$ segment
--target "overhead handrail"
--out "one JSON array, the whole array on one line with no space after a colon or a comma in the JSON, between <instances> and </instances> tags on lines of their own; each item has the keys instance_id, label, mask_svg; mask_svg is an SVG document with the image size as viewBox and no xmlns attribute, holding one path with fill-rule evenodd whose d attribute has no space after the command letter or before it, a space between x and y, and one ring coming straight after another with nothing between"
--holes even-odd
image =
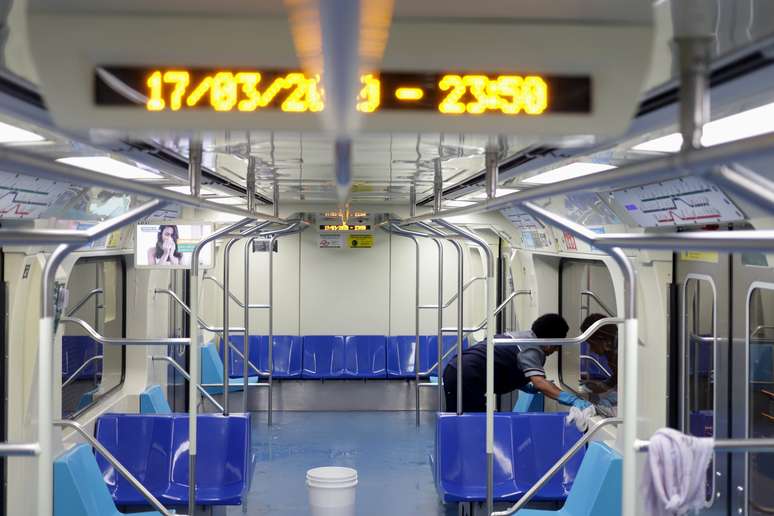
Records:
<instances>
[{"instance_id":1,"label":"overhead handrail","mask_svg":"<svg viewBox=\"0 0 774 516\"><path fill-rule=\"evenodd\" d=\"M511 293L495 310L494 315L498 315L514 298L520 295L532 295L532 291L529 289L520 289ZM481 330L486 327L486 318L478 326L474 327L463 328L465 333L473 333ZM445 333L452 333L457 331L457 328L446 327L441 330Z\"/></svg>"},{"instance_id":2,"label":"overhead handrail","mask_svg":"<svg viewBox=\"0 0 774 516\"><path fill-rule=\"evenodd\" d=\"M522 344L549 345L554 346L563 346L583 343L600 328L604 326L621 324L625 322L625 319L619 318L605 318L597 321L593 324L584 332L580 336L569 338L531 338L495 339L495 345L507 345L516 346Z\"/></svg>"},{"instance_id":3,"label":"overhead handrail","mask_svg":"<svg viewBox=\"0 0 774 516\"><path fill-rule=\"evenodd\" d=\"M580 359L582 360L586 360L590 361L600 368L605 375L609 378L613 376L611 372L607 371L607 369L595 358L589 355L580 355Z\"/></svg>"},{"instance_id":4,"label":"overhead handrail","mask_svg":"<svg viewBox=\"0 0 774 516\"><path fill-rule=\"evenodd\" d=\"M758 335L758 334L767 330L770 330L774 329L774 325L757 325L753 330L750 335L750 337L754 337Z\"/></svg>"},{"instance_id":5,"label":"overhead handrail","mask_svg":"<svg viewBox=\"0 0 774 516\"><path fill-rule=\"evenodd\" d=\"M157 361L166 362L178 371L187 381L191 382L190 376L181 365L168 356L152 356L151 360L155 362ZM201 386L203 385L197 383L196 386L199 391L214 405L222 412L224 408Z\"/></svg>"},{"instance_id":6,"label":"overhead handrail","mask_svg":"<svg viewBox=\"0 0 774 516\"><path fill-rule=\"evenodd\" d=\"M509 516L525 506L542 487L602 428L612 425L617 426L623 422L622 418L613 417L603 419L597 422L543 475L514 505L507 509L502 511L492 512L490 516Z\"/></svg>"},{"instance_id":7,"label":"overhead handrail","mask_svg":"<svg viewBox=\"0 0 774 516\"><path fill-rule=\"evenodd\" d=\"M728 452L733 453L748 452L752 451L757 452L774 452L774 438L753 438L749 439L714 439L713 444L713 448L715 452ZM648 450L650 441L637 439L634 443L634 449L638 452L644 452Z\"/></svg>"},{"instance_id":8,"label":"overhead handrail","mask_svg":"<svg viewBox=\"0 0 774 516\"><path fill-rule=\"evenodd\" d=\"M88 292L79 302L75 304L75 306L66 313L66 316L69 317L75 313L93 297L100 294L104 294L104 290L101 288L95 288Z\"/></svg>"},{"instance_id":9,"label":"overhead handrail","mask_svg":"<svg viewBox=\"0 0 774 516\"><path fill-rule=\"evenodd\" d=\"M584 290L580 292L581 298L588 297L594 300L603 310L607 315L614 318L616 314L602 301L596 293L591 290ZM590 308L587 309L590 311Z\"/></svg>"},{"instance_id":10,"label":"overhead handrail","mask_svg":"<svg viewBox=\"0 0 774 516\"><path fill-rule=\"evenodd\" d=\"M135 345L140 346L179 344L188 345L191 339L182 337L176 338L158 338L154 339L142 338L113 338L104 336L98 333L93 327L83 320L75 317L64 317L60 319L60 323L65 323L78 325L86 331L92 339L102 344L108 345L131 346Z\"/></svg>"},{"instance_id":11,"label":"overhead handrail","mask_svg":"<svg viewBox=\"0 0 774 516\"><path fill-rule=\"evenodd\" d=\"M20 456L33 457L40 454L40 447L39 443L6 443L0 443L0 456Z\"/></svg>"},{"instance_id":12,"label":"overhead handrail","mask_svg":"<svg viewBox=\"0 0 774 516\"><path fill-rule=\"evenodd\" d=\"M487 278L484 276L477 276L472 278L471 278L464 284L462 288L463 292L468 289L471 285L477 281L485 280ZM459 293L455 291L455 294L444 304L442 308L445 309L449 307L458 297ZM438 309L438 305L419 305L418 308L421 309Z\"/></svg>"},{"instance_id":13,"label":"overhead handrail","mask_svg":"<svg viewBox=\"0 0 774 516\"><path fill-rule=\"evenodd\" d=\"M174 513L170 511L135 477L96 439L87 432L79 423L69 420L58 420L53 422L53 426L65 427L73 429L91 445L108 462L112 465L114 469L120 473L155 509L165 516L172 516Z\"/></svg>"},{"instance_id":14,"label":"overhead handrail","mask_svg":"<svg viewBox=\"0 0 774 516\"><path fill-rule=\"evenodd\" d=\"M209 275L203 276L203 280L208 280L214 283L223 291L224 289L223 283L219 281L216 277ZM244 303L237 298L230 290L228 294L231 300L235 302L238 306L244 309L245 307ZM271 307L267 304L250 304L247 308L254 309L267 309Z\"/></svg>"},{"instance_id":15,"label":"overhead handrail","mask_svg":"<svg viewBox=\"0 0 774 516\"><path fill-rule=\"evenodd\" d=\"M87 360L80 366L76 370L72 375L71 375L62 383L61 388L64 389L68 385L74 381L77 377L89 364L98 360L103 360L103 355L96 355L91 357Z\"/></svg>"}]
</instances>

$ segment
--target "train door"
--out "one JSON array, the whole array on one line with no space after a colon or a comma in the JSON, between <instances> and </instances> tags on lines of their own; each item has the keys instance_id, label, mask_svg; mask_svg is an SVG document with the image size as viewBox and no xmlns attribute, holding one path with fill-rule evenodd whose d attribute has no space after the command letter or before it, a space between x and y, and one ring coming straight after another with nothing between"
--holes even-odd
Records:
<instances>
[{"instance_id":1,"label":"train door","mask_svg":"<svg viewBox=\"0 0 774 516\"><path fill-rule=\"evenodd\" d=\"M774 437L774 269L771 265L772 256L748 254L733 255L732 296L733 321L732 360L732 438L753 438ZM731 456L731 483L733 495L731 501L731 513L758 516L774 514L774 454L748 454L738 453Z\"/></svg>"},{"instance_id":2,"label":"train door","mask_svg":"<svg viewBox=\"0 0 774 516\"><path fill-rule=\"evenodd\" d=\"M600 314L606 317L615 316L616 299L612 278L607 267L602 261L594 260L562 259L560 263L560 279L559 286L560 312L569 325L569 338L581 334L581 325L589 315ZM617 340L611 340L613 347L598 349L595 343L584 342L579 345L563 347L559 359L559 376L563 386L583 395L597 405L599 411L614 413L617 405Z\"/></svg>"},{"instance_id":3,"label":"train door","mask_svg":"<svg viewBox=\"0 0 774 516\"><path fill-rule=\"evenodd\" d=\"M693 436L724 438L728 437L731 416L728 403L729 381L729 352L728 341L730 312L729 308L730 282L729 256L716 253L682 253L675 256L675 282L678 287L680 323L679 339L680 363L679 430ZM707 472L706 507L702 514L727 514L729 465L727 454L716 454Z\"/></svg>"}]
</instances>

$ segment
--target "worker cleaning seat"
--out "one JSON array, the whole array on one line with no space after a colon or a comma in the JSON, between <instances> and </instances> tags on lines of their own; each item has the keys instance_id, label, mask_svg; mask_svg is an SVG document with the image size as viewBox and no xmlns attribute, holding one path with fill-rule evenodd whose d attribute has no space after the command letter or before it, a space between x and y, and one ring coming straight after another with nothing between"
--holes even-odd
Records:
<instances>
[{"instance_id":1,"label":"worker cleaning seat","mask_svg":"<svg viewBox=\"0 0 774 516\"><path fill-rule=\"evenodd\" d=\"M591 442L588 447L569 494L565 503L561 509L555 511L545 510L522 509L518 512L519 516L617 516L621 514L622 492L622 460L620 455L601 442Z\"/></svg>"},{"instance_id":2,"label":"worker cleaning seat","mask_svg":"<svg viewBox=\"0 0 774 516\"><path fill-rule=\"evenodd\" d=\"M54 473L54 516L118 516L123 514L117 509L103 478L92 451L91 447L85 444L79 444L66 451L55 460L53 465ZM137 516L161 515L158 511L133 513Z\"/></svg>"},{"instance_id":3,"label":"worker cleaning seat","mask_svg":"<svg viewBox=\"0 0 774 516\"><path fill-rule=\"evenodd\" d=\"M343 336L303 336L303 362L302 377L308 379L343 379L347 377L345 340Z\"/></svg>"},{"instance_id":4,"label":"worker cleaning seat","mask_svg":"<svg viewBox=\"0 0 774 516\"><path fill-rule=\"evenodd\" d=\"M517 501L582 435L574 425L565 425L565 413L540 413L520 414L503 412L494 415L495 466L494 471L494 500L499 501ZM438 492L443 502L463 502L484 501L486 497L486 458L484 437L485 433L485 414L481 413L461 414L439 414L436 425L436 439L434 467L434 475ZM562 501L566 499L584 454L580 452L537 493L534 499L538 501Z\"/></svg>"},{"instance_id":5,"label":"worker cleaning seat","mask_svg":"<svg viewBox=\"0 0 774 516\"><path fill-rule=\"evenodd\" d=\"M545 399L543 394L538 392L533 394L522 391L518 391L518 397L513 409L513 413L526 413L543 412Z\"/></svg>"},{"instance_id":6,"label":"worker cleaning seat","mask_svg":"<svg viewBox=\"0 0 774 516\"><path fill-rule=\"evenodd\" d=\"M207 392L211 394L222 394L224 389L222 387L224 375L223 363L213 342L210 342L201 347L201 383L208 386L204 387ZM244 378L229 378L229 391L232 392L244 390ZM248 377L248 385L258 383L259 378L257 375Z\"/></svg>"},{"instance_id":7,"label":"worker cleaning seat","mask_svg":"<svg viewBox=\"0 0 774 516\"><path fill-rule=\"evenodd\" d=\"M149 385L144 391L139 394L140 414L166 414L173 413L165 397L160 385Z\"/></svg>"},{"instance_id":8,"label":"worker cleaning seat","mask_svg":"<svg viewBox=\"0 0 774 516\"><path fill-rule=\"evenodd\" d=\"M95 431L96 437L150 492L166 505L188 505L188 414L150 415L128 414L105 414L98 418ZM197 456L197 484L196 503L200 505L240 505L249 489L252 474L252 457L250 445L250 419L248 415L236 414L225 416L218 414L202 414L197 417L197 428L200 445ZM103 459L97 455L97 462L110 494L117 505L136 506L146 505L145 499Z\"/></svg>"},{"instance_id":9,"label":"worker cleaning seat","mask_svg":"<svg viewBox=\"0 0 774 516\"><path fill-rule=\"evenodd\" d=\"M386 365L386 336L347 336L345 339L346 367L345 376L353 378L387 378Z\"/></svg>"},{"instance_id":10,"label":"worker cleaning seat","mask_svg":"<svg viewBox=\"0 0 774 516\"><path fill-rule=\"evenodd\" d=\"M301 377L302 361L302 337L274 335L273 339L273 379L296 379ZM269 372L268 347L268 336L250 335L250 362L263 372ZM229 375L233 378L243 377L243 359L232 350L230 354L231 366ZM244 352L244 335L231 335L230 340L240 352ZM250 368L249 375L258 375L254 369ZM221 359L223 355L221 349L220 353Z\"/></svg>"}]
</instances>

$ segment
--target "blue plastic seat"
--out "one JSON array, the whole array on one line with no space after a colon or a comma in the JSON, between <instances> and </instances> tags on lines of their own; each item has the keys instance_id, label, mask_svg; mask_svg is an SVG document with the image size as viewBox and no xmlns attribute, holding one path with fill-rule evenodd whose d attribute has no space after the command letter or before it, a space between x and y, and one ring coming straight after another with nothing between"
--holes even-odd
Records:
<instances>
[{"instance_id":1,"label":"blue plastic seat","mask_svg":"<svg viewBox=\"0 0 774 516\"><path fill-rule=\"evenodd\" d=\"M201 347L201 383L210 386L203 387L211 394L223 394L223 386L224 370L223 363L213 342L210 342ZM229 392L242 391L244 388L244 382L243 378L229 378ZM258 375L248 377L248 384L254 384L258 383ZM212 386L216 384L221 386Z\"/></svg>"},{"instance_id":2,"label":"blue plastic seat","mask_svg":"<svg viewBox=\"0 0 774 516\"><path fill-rule=\"evenodd\" d=\"M622 491L622 459L617 453L601 442L593 442L589 445L577 474L571 490L563 507L556 511L545 510L523 509L517 513L521 516L617 516L621 515Z\"/></svg>"},{"instance_id":3,"label":"blue plastic seat","mask_svg":"<svg viewBox=\"0 0 774 516\"><path fill-rule=\"evenodd\" d=\"M495 415L494 440L495 444L494 497L495 501L516 501L582 436L574 425L565 425L565 413L542 413L520 414L503 412ZM453 414L439 414L436 428L435 477L437 490L443 502L463 502L482 501L486 499L486 458L484 438L485 428L485 414L476 413L459 415ZM566 499L584 454L580 452L536 494L535 500L561 501Z\"/></svg>"},{"instance_id":4,"label":"blue plastic seat","mask_svg":"<svg viewBox=\"0 0 774 516\"><path fill-rule=\"evenodd\" d=\"M437 347L438 338L437 335L432 335L427 338L427 346L429 355L428 368L435 366L437 362L438 345ZM445 355L450 350L456 346L457 340L457 336L455 335L447 334L443 336L443 343L442 354ZM446 365L456 357L456 350L443 359L441 373ZM462 347L464 351L468 346L468 339L464 337Z\"/></svg>"},{"instance_id":5,"label":"blue plastic seat","mask_svg":"<svg viewBox=\"0 0 774 516\"><path fill-rule=\"evenodd\" d=\"M173 413L165 397L160 385L152 385L147 387L144 391L140 393L139 399L140 405L140 414L166 414Z\"/></svg>"},{"instance_id":6,"label":"blue plastic seat","mask_svg":"<svg viewBox=\"0 0 774 516\"><path fill-rule=\"evenodd\" d=\"M348 336L345 338L346 360L346 376L356 378L387 378L386 365L386 336Z\"/></svg>"},{"instance_id":7,"label":"blue plastic seat","mask_svg":"<svg viewBox=\"0 0 774 516\"><path fill-rule=\"evenodd\" d=\"M513 413L525 413L544 412L544 395L540 393L533 394L522 391L518 391L518 397L513 409Z\"/></svg>"},{"instance_id":8,"label":"blue plastic seat","mask_svg":"<svg viewBox=\"0 0 774 516\"><path fill-rule=\"evenodd\" d=\"M302 377L312 379L340 379L347 378L346 365L346 350L343 336L303 336L303 364Z\"/></svg>"},{"instance_id":9,"label":"blue plastic seat","mask_svg":"<svg viewBox=\"0 0 774 516\"><path fill-rule=\"evenodd\" d=\"M280 379L300 378L302 366L302 337L294 336L282 336L274 335L273 340L273 361L274 365L273 378ZM268 336L250 335L250 362L262 371L269 372L268 349ZM230 355L231 362L230 377L243 377L243 359L232 351ZM240 352L244 352L244 335L234 335L229 338ZM257 375L256 371L251 368L249 375Z\"/></svg>"},{"instance_id":10,"label":"blue plastic seat","mask_svg":"<svg viewBox=\"0 0 774 516\"><path fill-rule=\"evenodd\" d=\"M386 356L387 366L387 374L388 378L415 378L415 358L416 336L389 336L387 339ZM420 371L425 371L429 368L430 360L430 352L428 348L426 336L420 336L419 359ZM434 365L435 360L431 361Z\"/></svg>"},{"instance_id":11,"label":"blue plastic seat","mask_svg":"<svg viewBox=\"0 0 774 516\"><path fill-rule=\"evenodd\" d=\"M118 516L124 514L117 510L95 460L94 454L89 446L85 444L79 444L59 456L54 462L54 516ZM134 513L139 516L160 515L157 511Z\"/></svg>"},{"instance_id":12,"label":"blue plastic seat","mask_svg":"<svg viewBox=\"0 0 774 516\"><path fill-rule=\"evenodd\" d=\"M95 432L97 438L158 499L167 505L186 505L188 501L188 414L149 415L129 414L105 414L98 419ZM248 415L236 414L225 416L218 414L203 414L197 417L197 427L200 444L197 456L197 486L196 503L200 505L239 505L249 489L252 472L250 441L250 419ZM118 478L109 463L98 457L97 462L109 492L116 504L131 506L145 505L147 501L122 478Z\"/></svg>"}]
</instances>

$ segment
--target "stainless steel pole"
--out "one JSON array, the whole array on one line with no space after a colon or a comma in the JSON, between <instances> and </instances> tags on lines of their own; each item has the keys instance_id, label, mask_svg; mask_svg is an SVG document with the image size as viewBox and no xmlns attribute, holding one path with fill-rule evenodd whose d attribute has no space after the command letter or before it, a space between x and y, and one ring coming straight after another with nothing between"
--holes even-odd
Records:
<instances>
[{"instance_id":1,"label":"stainless steel pole","mask_svg":"<svg viewBox=\"0 0 774 516\"><path fill-rule=\"evenodd\" d=\"M277 236L272 234L269 242L268 273L268 321L268 364L269 368L268 375L268 412L267 416L268 420L268 425L272 427L273 419L273 372L274 368L273 355L273 316L274 310L273 303L273 249Z\"/></svg>"},{"instance_id":2,"label":"stainless steel pole","mask_svg":"<svg viewBox=\"0 0 774 516\"><path fill-rule=\"evenodd\" d=\"M463 364L462 360L463 344L464 337L463 333L464 329L464 266L464 247L458 242L453 241L458 253L458 278L457 315L457 355L456 359L457 371L457 405L456 410L458 415L463 414L463 379L462 368Z\"/></svg>"},{"instance_id":3,"label":"stainless steel pole","mask_svg":"<svg viewBox=\"0 0 774 516\"><path fill-rule=\"evenodd\" d=\"M201 137L191 137L189 140L189 187L191 196L196 198L200 197L201 192L202 174L202 159L203 151Z\"/></svg>"},{"instance_id":4,"label":"stainless steel pole","mask_svg":"<svg viewBox=\"0 0 774 516\"><path fill-rule=\"evenodd\" d=\"M416 418L416 425L420 426L420 379L419 375L420 371L420 280L420 247L416 237L410 236L415 246L415 334L414 357L415 381L415 396Z\"/></svg>"},{"instance_id":5,"label":"stainless steel pole","mask_svg":"<svg viewBox=\"0 0 774 516\"><path fill-rule=\"evenodd\" d=\"M223 281L224 286L223 301L223 321L222 325L223 329L222 335L223 341L222 345L223 355L223 416L229 416L230 386L230 315L230 298L228 294L230 291L229 283L230 277L230 256L231 250L236 243L238 239L230 239L226 244L224 248ZM245 384L243 394L246 394L247 388ZM245 369L248 363L245 363Z\"/></svg>"},{"instance_id":6,"label":"stainless steel pole","mask_svg":"<svg viewBox=\"0 0 774 516\"><path fill-rule=\"evenodd\" d=\"M237 222L212 233L199 242L194 248L191 259L190 284L190 304L189 331L190 338L189 357L189 372L191 379L189 383L189 487L188 515L195 515L196 499L196 466L197 444L197 415L198 411L197 400L199 399L197 387L200 383L201 372L200 367L200 351L199 338L200 334L199 321L199 258L201 251L206 245L231 232L244 226L253 220L252 218L244 218ZM224 296L228 296L228 291L224 289Z\"/></svg>"}]
</instances>

